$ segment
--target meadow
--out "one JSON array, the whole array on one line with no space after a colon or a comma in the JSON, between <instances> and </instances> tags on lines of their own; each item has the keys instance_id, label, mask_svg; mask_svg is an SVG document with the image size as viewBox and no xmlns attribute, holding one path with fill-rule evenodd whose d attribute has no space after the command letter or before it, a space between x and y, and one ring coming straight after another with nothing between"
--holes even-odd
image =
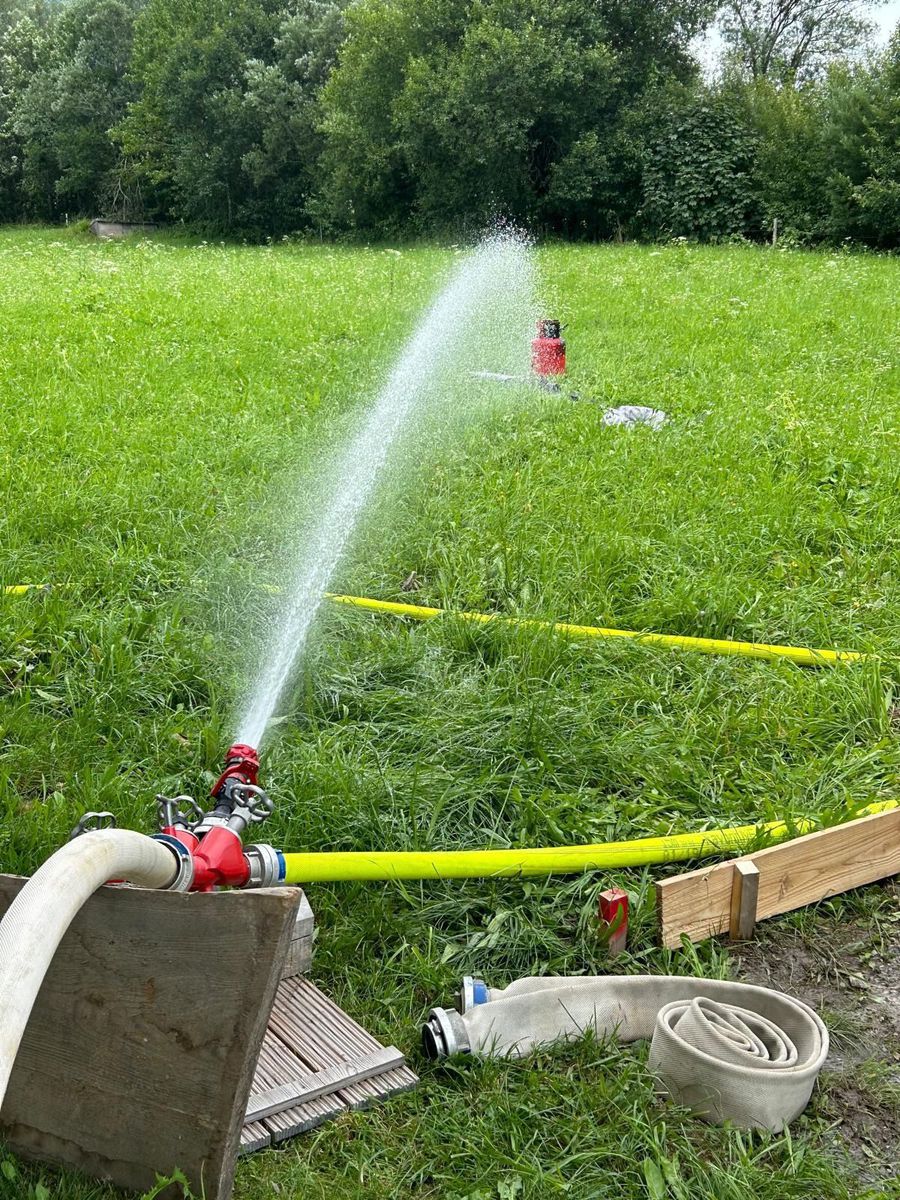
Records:
<instances>
[{"instance_id":1,"label":"meadow","mask_svg":"<svg viewBox=\"0 0 900 1200\"><path fill-rule=\"evenodd\" d=\"M423 441L385 489L335 579L336 592L671 633L873 651L868 663L824 671L615 643L586 645L535 631L444 622L418 625L328 607L264 751L264 778L278 806L264 837L289 849L437 848L569 844L806 815L825 822L900 791L896 662L900 638L900 261L876 255L686 245L543 246L536 253L543 307L567 323L571 385L581 400L516 389ZM30 872L62 841L85 809L112 809L122 825L152 830L156 792L204 794L217 774L285 574L283 546L314 484L318 457L373 392L458 251L439 247L246 246L176 240L96 244L77 231L0 230L1 584L51 583L24 597L0 596L0 870ZM740 967L723 943L665 952L655 947L651 870L564 879L315 885L307 889L319 925L313 978L379 1037L410 1052L423 1084L379 1108L350 1115L239 1165L235 1199L435 1197L450 1200L823 1198L900 1197L889 1151L856 1148L842 1137L836 1068L791 1133L776 1137L711 1127L655 1100L644 1047L589 1041L518 1063L427 1066L416 1049L421 1019L471 971L499 986L523 974L601 972L609 966L594 915L601 887L626 886L636 913L621 970L726 976ZM888 884L767 925L764 936L827 941L834 922L853 918L876 956L897 904ZM0 1154L0 1199L111 1200L113 1191L70 1174L26 1166ZM900 1120L897 1045L863 1055L880 1120ZM648 403L671 417L662 430L605 428L604 408ZM412 570L421 584L412 597L399 590ZM834 1026L852 1040L851 1018L839 1013Z\"/></svg>"}]
</instances>

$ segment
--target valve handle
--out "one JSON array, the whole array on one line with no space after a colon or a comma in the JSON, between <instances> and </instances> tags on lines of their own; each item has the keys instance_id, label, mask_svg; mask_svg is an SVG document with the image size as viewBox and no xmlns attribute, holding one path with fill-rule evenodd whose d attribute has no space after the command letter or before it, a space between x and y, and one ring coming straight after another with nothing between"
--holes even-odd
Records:
<instances>
[{"instance_id":1,"label":"valve handle","mask_svg":"<svg viewBox=\"0 0 900 1200\"><path fill-rule=\"evenodd\" d=\"M176 826L181 826L191 829L203 819L203 811L194 799L187 795L179 795L173 798L169 798L161 794L156 796L158 821L160 829Z\"/></svg>"},{"instance_id":2,"label":"valve handle","mask_svg":"<svg viewBox=\"0 0 900 1200\"><path fill-rule=\"evenodd\" d=\"M70 833L69 842L88 832L104 829L117 828L117 817L110 811L89 811L84 813Z\"/></svg>"},{"instance_id":3,"label":"valve handle","mask_svg":"<svg viewBox=\"0 0 900 1200\"><path fill-rule=\"evenodd\" d=\"M247 823L261 823L273 812L274 804L272 800L260 786L248 783L238 785L235 789L235 793L239 807L245 811Z\"/></svg>"}]
</instances>

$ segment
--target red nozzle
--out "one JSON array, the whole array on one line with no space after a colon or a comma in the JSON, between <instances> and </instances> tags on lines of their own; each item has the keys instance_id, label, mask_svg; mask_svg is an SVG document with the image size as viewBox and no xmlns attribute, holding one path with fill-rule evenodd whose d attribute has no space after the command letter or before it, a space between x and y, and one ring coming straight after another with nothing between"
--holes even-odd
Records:
<instances>
[{"instance_id":1,"label":"red nozzle","mask_svg":"<svg viewBox=\"0 0 900 1200\"><path fill-rule=\"evenodd\" d=\"M241 782L258 786L259 757L256 749L246 744L237 743L231 746L226 755L225 768L211 791L213 797L217 797L226 780L230 778L236 778Z\"/></svg>"}]
</instances>

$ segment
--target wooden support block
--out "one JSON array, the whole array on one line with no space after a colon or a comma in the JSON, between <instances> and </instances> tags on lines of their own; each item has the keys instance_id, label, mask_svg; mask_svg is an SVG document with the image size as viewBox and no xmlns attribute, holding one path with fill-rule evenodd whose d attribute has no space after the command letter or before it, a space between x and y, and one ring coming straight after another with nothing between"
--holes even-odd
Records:
<instances>
[{"instance_id":1,"label":"wooden support block","mask_svg":"<svg viewBox=\"0 0 900 1200\"><path fill-rule=\"evenodd\" d=\"M627 943L628 921L628 895L623 889L613 888L601 893L599 898L598 915L601 925L610 931L607 946L609 956L614 957L625 951Z\"/></svg>"},{"instance_id":2,"label":"wooden support block","mask_svg":"<svg viewBox=\"0 0 900 1200\"><path fill-rule=\"evenodd\" d=\"M900 809L891 809L823 830L726 862L665 879L656 884L657 916L661 945L671 948L679 947L683 934L694 942L729 931L731 924L733 881L736 862L749 862L759 870L755 920L787 912L900 872Z\"/></svg>"},{"instance_id":3,"label":"wooden support block","mask_svg":"<svg viewBox=\"0 0 900 1200\"><path fill-rule=\"evenodd\" d=\"M753 936L756 920L760 871L752 861L738 859L733 866L731 904L729 933L732 940L748 940Z\"/></svg>"},{"instance_id":4,"label":"wooden support block","mask_svg":"<svg viewBox=\"0 0 900 1200\"><path fill-rule=\"evenodd\" d=\"M75 919L54 959L31 1016L0 1115L0 1139L21 1156L55 1160L123 1187L144 1191L178 1167L204 1200L229 1200L237 1155L275 1144L338 1115L414 1086L417 1079L396 1047L384 1047L301 974L309 968L314 918L304 894L296 888L189 894L108 887L98 890ZM0 918L26 880L0 875Z\"/></svg>"},{"instance_id":5,"label":"wooden support block","mask_svg":"<svg viewBox=\"0 0 900 1200\"><path fill-rule=\"evenodd\" d=\"M209 1200L228 1200L254 1071L302 893L294 888L190 894L104 886L86 903L62 941L41 989L18 1054L0 1116L0 1137L16 1154L64 1163L126 1188L144 1191L153 1186L156 1176L181 1168L197 1194ZM0 875L0 916L26 880Z\"/></svg>"},{"instance_id":6,"label":"wooden support block","mask_svg":"<svg viewBox=\"0 0 900 1200\"><path fill-rule=\"evenodd\" d=\"M301 893L301 902L297 912L296 921L282 971L283 978L310 972L311 967L314 933L314 920L312 911L305 894Z\"/></svg>"}]
</instances>

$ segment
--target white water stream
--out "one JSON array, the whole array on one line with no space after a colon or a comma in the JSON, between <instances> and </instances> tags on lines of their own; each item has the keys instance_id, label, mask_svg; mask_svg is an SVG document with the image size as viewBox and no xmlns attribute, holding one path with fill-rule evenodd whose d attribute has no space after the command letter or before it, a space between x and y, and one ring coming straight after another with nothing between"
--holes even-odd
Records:
<instances>
[{"instance_id":1,"label":"white water stream","mask_svg":"<svg viewBox=\"0 0 900 1200\"><path fill-rule=\"evenodd\" d=\"M503 231L488 236L456 265L452 275L403 349L381 392L367 409L360 426L333 465L325 501L313 526L302 531L295 550L295 570L286 587L286 599L262 658L262 666L240 724L238 741L258 748L304 646L328 585L389 458L395 453L429 400L446 399L459 403L460 389L449 384L467 378L474 369L489 367L526 374L529 338L534 314L532 299L532 269L528 245L520 236Z\"/></svg>"}]
</instances>

